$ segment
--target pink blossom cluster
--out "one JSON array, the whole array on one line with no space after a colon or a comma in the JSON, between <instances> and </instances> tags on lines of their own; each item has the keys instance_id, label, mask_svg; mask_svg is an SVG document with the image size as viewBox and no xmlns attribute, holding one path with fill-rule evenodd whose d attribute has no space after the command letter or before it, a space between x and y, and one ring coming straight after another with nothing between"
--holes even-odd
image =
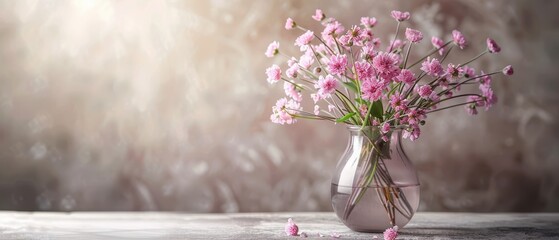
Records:
<instances>
[{"instance_id":1,"label":"pink blossom cluster","mask_svg":"<svg viewBox=\"0 0 559 240\"><path fill-rule=\"evenodd\" d=\"M297 236L299 233L299 229L298 227L292 219L293 218L289 218L287 224L285 226L285 231L286 235L291 236Z\"/></svg>"},{"instance_id":2,"label":"pink blossom cluster","mask_svg":"<svg viewBox=\"0 0 559 240\"><path fill-rule=\"evenodd\" d=\"M394 37L384 39L375 32L375 28L383 19L372 17L362 17L357 25L345 26L334 18L328 16L318 8L311 17L321 25L319 29L308 29L298 24L289 17L285 24L285 29L302 32L295 40L294 46L298 47L301 55L286 59L285 66L275 64L266 69L267 80L271 85L283 80L286 97L280 99L272 108L271 122L282 124L293 124L298 119L324 120L362 126L376 126L383 135L395 129L402 129L404 137L414 140L419 137L428 115L438 111L460 106L464 106L469 114L477 114L480 108L487 110L498 102L492 84L494 75L509 76L515 72L510 65L500 70L486 72L474 68L473 62L481 57L501 52L501 48L493 38L487 38L482 53L472 56L470 61L459 63L449 62L449 53L470 47L470 43L462 32L455 30L445 36L431 36L431 43L423 43L424 33L419 30L406 27L402 34L398 29L411 19L411 13L403 11L392 11L390 15L393 19L387 23L395 24L398 28ZM409 52L421 45L432 45L432 50L424 57L416 57ZM274 40L265 51L266 57L279 57L280 44ZM302 101L307 97L311 97L313 106L311 111L304 111ZM478 85L475 92L461 92L465 85Z\"/></svg>"},{"instance_id":3,"label":"pink blossom cluster","mask_svg":"<svg viewBox=\"0 0 559 240\"><path fill-rule=\"evenodd\" d=\"M384 240L395 240L398 236L398 228L399 227L395 226L394 227L386 229L383 234L384 238Z\"/></svg>"},{"instance_id":4,"label":"pink blossom cluster","mask_svg":"<svg viewBox=\"0 0 559 240\"><path fill-rule=\"evenodd\" d=\"M284 228L285 234L288 236L297 236L305 238L309 237L309 234L305 232L300 232L299 234L299 229L298 225L294 222L292 218L289 218ZM324 237L329 237L333 239L341 238L341 234L340 234L336 232L332 232L328 235L319 232L315 234L317 235L316 236L321 238Z\"/></svg>"}]
</instances>

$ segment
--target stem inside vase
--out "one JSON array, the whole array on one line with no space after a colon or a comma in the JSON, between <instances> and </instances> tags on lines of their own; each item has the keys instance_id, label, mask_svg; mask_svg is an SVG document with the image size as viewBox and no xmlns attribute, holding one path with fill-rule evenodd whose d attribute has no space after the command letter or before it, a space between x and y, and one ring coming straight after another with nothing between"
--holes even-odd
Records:
<instances>
[{"instance_id":1,"label":"stem inside vase","mask_svg":"<svg viewBox=\"0 0 559 240\"><path fill-rule=\"evenodd\" d=\"M402 227L413 217L419 202L419 184L415 170L404 153L400 142L401 132L397 131L389 133L388 141L384 141L378 128L366 128L358 130L350 129L351 135L350 142L347 149L338 166L332 185L332 202L334 209L342 221L352 229L359 231L380 231L392 226Z\"/></svg>"}]
</instances>

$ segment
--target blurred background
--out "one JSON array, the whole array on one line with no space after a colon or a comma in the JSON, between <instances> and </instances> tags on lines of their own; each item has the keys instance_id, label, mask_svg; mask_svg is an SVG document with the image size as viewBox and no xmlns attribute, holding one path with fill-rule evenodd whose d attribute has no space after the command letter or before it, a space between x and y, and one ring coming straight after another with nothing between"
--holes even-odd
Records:
<instances>
[{"instance_id":1,"label":"blurred background","mask_svg":"<svg viewBox=\"0 0 559 240\"><path fill-rule=\"evenodd\" d=\"M388 13L394 9L410 11L413 19L405 25L422 30L426 36L412 58L431 49L429 40L432 35L449 39L452 29L461 29L471 44L459 55L451 55L451 61L462 62L483 50L486 36L494 38L504 50L499 54L487 57L473 65L491 71L512 63L516 74L509 78L495 77L493 86L500 102L490 111L471 117L461 108L431 115L418 142L405 141L408 154L419 170L421 183L421 211L559 211L559 81L559 14L559 1L295 1L249 1L227 0L197 1L72 1L0 0L0 210L88 211L93 210L149 210L203 212L294 211L330 211L330 176L347 142L345 126L328 123L300 121L290 126L273 125L269 120L272 105L284 94L281 86L269 87L263 70L284 59L267 59L263 54L270 41L278 40L285 51L295 53L293 41L301 32L284 30L285 19L290 16L300 24L319 31L319 25L310 17L318 7L347 26L358 23L361 16L374 16L380 21L375 31L385 41L394 34L395 23Z\"/></svg>"}]
</instances>

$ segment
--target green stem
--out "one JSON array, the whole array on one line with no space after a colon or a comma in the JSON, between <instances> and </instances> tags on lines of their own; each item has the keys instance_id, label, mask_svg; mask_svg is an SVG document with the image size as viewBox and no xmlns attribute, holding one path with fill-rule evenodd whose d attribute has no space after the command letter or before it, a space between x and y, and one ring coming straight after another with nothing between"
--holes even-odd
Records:
<instances>
[{"instance_id":1,"label":"green stem","mask_svg":"<svg viewBox=\"0 0 559 240\"><path fill-rule=\"evenodd\" d=\"M300 85L283 77L281 77L282 80L291 84L295 86L295 88L299 88L301 90L308 90L304 88L309 88L308 86L304 85Z\"/></svg>"},{"instance_id":2,"label":"green stem","mask_svg":"<svg viewBox=\"0 0 559 240\"><path fill-rule=\"evenodd\" d=\"M391 52L393 49L394 43L397 38L399 31L400 23L402 22L398 21L397 26L396 33L392 41L388 52Z\"/></svg>"},{"instance_id":3,"label":"green stem","mask_svg":"<svg viewBox=\"0 0 559 240\"><path fill-rule=\"evenodd\" d=\"M314 34L315 38L316 38L328 49L331 54L335 54L333 50L326 44L322 38L321 38L316 34Z\"/></svg>"},{"instance_id":4,"label":"green stem","mask_svg":"<svg viewBox=\"0 0 559 240\"><path fill-rule=\"evenodd\" d=\"M463 103L462 103L449 106L442 108L436 109L425 113L428 114L439 111L444 110L451 108L465 105L477 102L475 101L471 101Z\"/></svg>"},{"instance_id":5,"label":"green stem","mask_svg":"<svg viewBox=\"0 0 559 240\"><path fill-rule=\"evenodd\" d=\"M363 121L363 119L359 113L359 109L357 108L356 107L351 100L340 91L336 89L336 95L342 98L346 101L347 101L348 106L351 108L351 111L356 112L360 120Z\"/></svg>"},{"instance_id":6,"label":"green stem","mask_svg":"<svg viewBox=\"0 0 559 240\"><path fill-rule=\"evenodd\" d=\"M485 54L488 53L488 50L485 50L485 51L481 53L475 57L464 63L457 66L458 67L464 66L476 60Z\"/></svg>"},{"instance_id":7,"label":"green stem","mask_svg":"<svg viewBox=\"0 0 559 240\"><path fill-rule=\"evenodd\" d=\"M496 71L491 73L477 76L467 79L457 84L451 88L448 89L440 92L438 95L441 96L455 89L463 84L464 84L470 81L487 76L490 76L496 74L501 73L500 71Z\"/></svg>"},{"instance_id":8,"label":"green stem","mask_svg":"<svg viewBox=\"0 0 559 240\"><path fill-rule=\"evenodd\" d=\"M404 99L407 99L409 96L413 91L413 90L419 81L425 76L427 75L423 72L422 72L411 87L408 90L404 97Z\"/></svg>"},{"instance_id":9,"label":"green stem","mask_svg":"<svg viewBox=\"0 0 559 240\"><path fill-rule=\"evenodd\" d=\"M355 77L354 82L356 85L358 92L356 93L361 102L363 101L361 91L361 86L359 77L357 71L355 67L355 62L353 54L351 48L350 49L350 53L353 66L353 72Z\"/></svg>"},{"instance_id":10,"label":"green stem","mask_svg":"<svg viewBox=\"0 0 559 240\"><path fill-rule=\"evenodd\" d=\"M474 94L472 93L470 94L462 94L458 95L443 99L439 101L430 103L430 105L429 107L433 106L440 103L453 99L464 97L473 96L484 97L478 94Z\"/></svg>"},{"instance_id":11,"label":"green stem","mask_svg":"<svg viewBox=\"0 0 559 240\"><path fill-rule=\"evenodd\" d=\"M372 109L373 103L374 102L370 102L367 112L366 116L365 114L365 119L362 123L361 129L362 129L368 124L370 117L370 113Z\"/></svg>"},{"instance_id":12,"label":"green stem","mask_svg":"<svg viewBox=\"0 0 559 240\"><path fill-rule=\"evenodd\" d=\"M407 63L411 48L412 44L411 42L408 47L404 63L403 68L403 69L407 69L406 68Z\"/></svg>"},{"instance_id":13,"label":"green stem","mask_svg":"<svg viewBox=\"0 0 559 240\"><path fill-rule=\"evenodd\" d=\"M444 45L439 48L436 48L433 50L428 54L417 61L408 67L408 69L409 69L421 62L428 57L437 52L441 49L445 47L453 41L448 41L448 42L444 44Z\"/></svg>"}]
</instances>

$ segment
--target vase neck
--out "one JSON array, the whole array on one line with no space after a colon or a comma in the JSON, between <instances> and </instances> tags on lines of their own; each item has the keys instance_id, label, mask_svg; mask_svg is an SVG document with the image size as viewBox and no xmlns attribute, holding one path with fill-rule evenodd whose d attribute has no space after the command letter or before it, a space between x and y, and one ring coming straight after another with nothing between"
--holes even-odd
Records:
<instances>
[{"instance_id":1,"label":"vase neck","mask_svg":"<svg viewBox=\"0 0 559 240\"><path fill-rule=\"evenodd\" d=\"M402 130L398 129L392 129L385 133L382 132L379 127L373 126L366 126L364 127L356 125L348 125L347 128L350 134L351 139L352 138L357 136L357 137L361 136L362 137L368 137L375 140L381 138L385 136L388 141L391 142L399 142L400 140Z\"/></svg>"},{"instance_id":2,"label":"vase neck","mask_svg":"<svg viewBox=\"0 0 559 240\"><path fill-rule=\"evenodd\" d=\"M360 148L364 146L374 144L374 149L382 153L384 157L390 157L393 151L401 154L405 156L405 154L401 142L402 134L402 130L398 129L389 131L384 133L377 127L368 126L364 127L358 126L347 126L348 130L350 134L348 144L348 148Z\"/></svg>"}]
</instances>

